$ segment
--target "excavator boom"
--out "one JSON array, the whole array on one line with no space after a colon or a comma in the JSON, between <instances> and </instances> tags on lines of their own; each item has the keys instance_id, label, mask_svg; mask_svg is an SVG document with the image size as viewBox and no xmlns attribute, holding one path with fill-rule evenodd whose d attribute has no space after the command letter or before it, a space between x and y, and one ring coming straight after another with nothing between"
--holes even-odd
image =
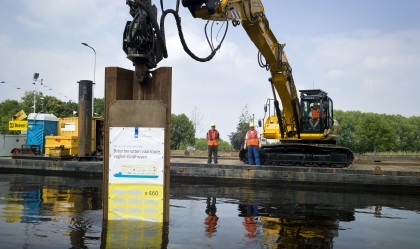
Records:
<instances>
[{"instance_id":1,"label":"excavator boom","mask_svg":"<svg viewBox=\"0 0 420 249\"><path fill-rule=\"evenodd\" d=\"M284 51L285 44L279 43L270 28L269 22L266 17L263 5L260 0L233 0L211 1L204 1L184 0L183 5L189 8L194 17L206 20L222 21L231 20L234 26L242 25L248 36L257 48L260 55L260 65L271 72L270 82L272 86L274 95L278 95L282 104L283 110L283 115L286 121L293 121L287 122L282 125L288 131L292 131L297 124L294 120L299 120L299 98L295 86L292 73L292 69ZM209 12L208 4L204 6L205 2L219 2ZM200 2L200 7L197 9L197 2ZM190 3L195 1L196 5ZM285 132L281 132L281 137Z\"/></svg>"},{"instance_id":2,"label":"excavator boom","mask_svg":"<svg viewBox=\"0 0 420 249\"><path fill-rule=\"evenodd\" d=\"M271 29L261 0L181 0L177 0L177 11L171 10L163 10L163 0L161 0L162 14L160 28L157 22L157 8L151 4L151 0L125 0L130 7L130 13L133 17L133 21L127 23L124 33L123 48L128 57L135 64L137 78L140 83L147 77L147 70L154 68L161 59L167 57L164 33L164 18L169 13L175 16L182 44L186 52L193 58L202 62L209 61L220 47L222 42L215 48L207 58L198 58L188 48L183 37L178 10L181 1L183 6L189 9L193 17L211 21L232 22L233 26L242 26L258 50L259 56L259 65L270 72L269 81L273 96L274 113L266 118L263 127L262 136L267 139L277 139L281 144L265 145L260 148L261 163L269 165L295 165L341 167L349 166L353 160L353 154L349 149L332 145L336 143L338 122L333 119L333 102L324 91L318 89L306 90L301 90L299 95L296 89L292 73L292 69L284 51L285 45L278 42ZM247 162L247 150L241 150L240 157L242 161ZM280 109L279 98L281 102L282 110Z\"/></svg>"}]
</instances>

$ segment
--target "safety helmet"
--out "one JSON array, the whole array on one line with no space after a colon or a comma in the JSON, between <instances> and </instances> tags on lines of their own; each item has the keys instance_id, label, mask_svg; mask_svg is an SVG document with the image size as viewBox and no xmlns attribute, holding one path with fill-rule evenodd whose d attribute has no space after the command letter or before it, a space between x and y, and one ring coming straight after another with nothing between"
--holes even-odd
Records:
<instances>
[{"instance_id":1,"label":"safety helmet","mask_svg":"<svg viewBox=\"0 0 420 249\"><path fill-rule=\"evenodd\" d=\"M216 126L214 122L212 122L210 126L213 127L215 127Z\"/></svg>"},{"instance_id":2,"label":"safety helmet","mask_svg":"<svg viewBox=\"0 0 420 249\"><path fill-rule=\"evenodd\" d=\"M249 127L254 127L254 123L252 121L249 125Z\"/></svg>"}]
</instances>

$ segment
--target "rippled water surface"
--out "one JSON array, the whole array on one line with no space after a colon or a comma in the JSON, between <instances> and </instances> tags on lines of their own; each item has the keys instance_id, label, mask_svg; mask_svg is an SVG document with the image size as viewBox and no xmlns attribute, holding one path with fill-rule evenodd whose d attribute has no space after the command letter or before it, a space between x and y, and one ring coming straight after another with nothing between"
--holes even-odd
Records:
<instances>
[{"instance_id":1,"label":"rippled water surface","mask_svg":"<svg viewBox=\"0 0 420 249\"><path fill-rule=\"evenodd\" d=\"M0 248L248 248L419 248L420 242L419 230L420 224L420 197L407 193L391 194L320 191L315 187L304 189L206 184L183 183L178 180L171 183L170 211L170 224L159 224L136 221L128 222L124 221L102 222L102 179L81 179L65 177L25 175L17 174L0 174Z\"/></svg>"}]
</instances>

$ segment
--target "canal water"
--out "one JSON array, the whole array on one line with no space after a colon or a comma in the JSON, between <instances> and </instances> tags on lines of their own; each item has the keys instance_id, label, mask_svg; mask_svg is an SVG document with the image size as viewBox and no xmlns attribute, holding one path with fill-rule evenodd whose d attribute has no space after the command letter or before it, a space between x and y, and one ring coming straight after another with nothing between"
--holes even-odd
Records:
<instances>
[{"instance_id":1,"label":"canal water","mask_svg":"<svg viewBox=\"0 0 420 249\"><path fill-rule=\"evenodd\" d=\"M268 187L242 186L219 183L190 183L174 178L171 183L170 208L170 224L158 224L139 221L102 221L102 204L101 179L85 179L66 177L13 174L1 174L0 175L0 249L29 248L163 248L294 248L374 248L388 249L420 248L420 196L408 193L356 192L349 190L332 191L327 189L277 186Z\"/></svg>"}]
</instances>

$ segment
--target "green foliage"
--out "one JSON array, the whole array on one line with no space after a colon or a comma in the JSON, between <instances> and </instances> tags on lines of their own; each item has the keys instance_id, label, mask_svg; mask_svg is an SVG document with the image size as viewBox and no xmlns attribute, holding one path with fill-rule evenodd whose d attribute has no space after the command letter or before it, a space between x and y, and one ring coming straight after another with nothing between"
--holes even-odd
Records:
<instances>
[{"instance_id":1,"label":"green foliage","mask_svg":"<svg viewBox=\"0 0 420 249\"><path fill-rule=\"evenodd\" d=\"M370 113L364 113L355 128L355 132L358 136L359 140L359 146L358 150L363 151L379 152L388 151L392 150L396 141L396 137L395 132L391 127L389 123L389 119L385 115L381 115Z\"/></svg>"},{"instance_id":2,"label":"green foliage","mask_svg":"<svg viewBox=\"0 0 420 249\"><path fill-rule=\"evenodd\" d=\"M372 152L376 153L391 152L420 152L420 117L415 116L407 118L400 115L392 115L369 113L363 113L359 111L348 111L334 110L334 117L339 123L338 135L339 133L338 145L349 148L356 153L365 153ZM199 126L198 118L194 124L185 114L176 115L172 114L171 137L171 149L176 150L185 150L189 146L193 146L197 150L207 150L207 143L205 138L195 139L195 128ZM28 114L33 112L34 96L32 92L28 92L22 97L21 101L12 100L8 99L0 103L0 134L6 134L9 132L8 127L8 123L18 111L23 110ZM78 112L78 104L74 102L64 102L52 96L44 96L40 91L36 96L36 111L41 112L52 113L58 118L75 116L73 112ZM249 128L249 123L253 120L249 112L246 104L240 116L236 131L228 135L231 143L221 140L219 142L219 150L239 150L243 145L245 135ZM94 98L94 112L100 116L104 116L104 98Z\"/></svg>"},{"instance_id":3,"label":"green foliage","mask_svg":"<svg viewBox=\"0 0 420 249\"><path fill-rule=\"evenodd\" d=\"M36 107L36 113L49 113L54 115L58 118L77 116L73 113L78 111L78 103L72 102L65 102L60 100L55 97L51 96L43 95L42 92L38 92L35 97ZM9 132L8 127L8 123L18 111L22 110L28 115L34 111L33 107L34 105L34 97L33 92L28 92L23 95L20 101L12 100L8 99L0 103L0 134L6 134ZM98 114L98 116L104 116L104 98L94 98L94 112Z\"/></svg>"},{"instance_id":4,"label":"green foliage","mask_svg":"<svg viewBox=\"0 0 420 249\"><path fill-rule=\"evenodd\" d=\"M359 111L345 111L335 110L334 117L339 123L339 127L338 132L339 136L338 145L349 148L356 153L400 151L410 151L414 152L420 150L420 132L418 128L420 125L420 117L414 117L406 118L400 115L392 115L369 113L363 113Z\"/></svg>"},{"instance_id":5,"label":"green foliage","mask_svg":"<svg viewBox=\"0 0 420 249\"><path fill-rule=\"evenodd\" d=\"M407 149L403 151L412 151L414 150L409 150L406 148L415 148L414 152L415 151L419 152L420 150L420 117L412 117L408 118L407 124L408 122L407 128L405 134L401 134L399 138L405 138L405 143L403 143L405 149Z\"/></svg>"},{"instance_id":6,"label":"green foliage","mask_svg":"<svg viewBox=\"0 0 420 249\"><path fill-rule=\"evenodd\" d=\"M205 138L200 138L195 140L195 147L193 147L197 150L207 150L207 142ZM231 145L227 142L221 139L219 140L218 149L221 150L231 150Z\"/></svg>"},{"instance_id":7,"label":"green foliage","mask_svg":"<svg viewBox=\"0 0 420 249\"><path fill-rule=\"evenodd\" d=\"M23 108L22 104L15 100L10 100L8 99L0 103L0 134L6 134L9 132L8 128L9 122L13 117L16 113L23 109Z\"/></svg>"},{"instance_id":8,"label":"green foliage","mask_svg":"<svg viewBox=\"0 0 420 249\"><path fill-rule=\"evenodd\" d=\"M249 123L253 120L252 117L249 112L246 104L239 118L239 123L238 123L236 132L233 132L229 135L228 136L231 142L232 148L235 150L239 150L242 148L246 134L249 129Z\"/></svg>"},{"instance_id":9,"label":"green foliage","mask_svg":"<svg viewBox=\"0 0 420 249\"><path fill-rule=\"evenodd\" d=\"M354 149L357 145L356 135L355 130L356 125L360 116L361 116L361 112L357 111L350 111L346 112L339 110L335 110L334 114L334 118L339 121L339 126L338 130L339 138L337 143L342 146L345 147Z\"/></svg>"},{"instance_id":10,"label":"green foliage","mask_svg":"<svg viewBox=\"0 0 420 249\"><path fill-rule=\"evenodd\" d=\"M94 110L95 116L102 116L103 118L105 111L105 102L104 98L94 98Z\"/></svg>"},{"instance_id":11,"label":"green foliage","mask_svg":"<svg viewBox=\"0 0 420 249\"><path fill-rule=\"evenodd\" d=\"M205 138L198 138L200 139L196 139L195 142L195 149L198 150L207 150L207 142Z\"/></svg>"},{"instance_id":12,"label":"green foliage","mask_svg":"<svg viewBox=\"0 0 420 249\"><path fill-rule=\"evenodd\" d=\"M171 129L171 150L183 150L187 149L188 146L194 146L195 138L195 131L194 126L193 124L185 114L175 115L176 114L171 114L171 124L172 122Z\"/></svg>"},{"instance_id":13,"label":"green foliage","mask_svg":"<svg viewBox=\"0 0 420 249\"><path fill-rule=\"evenodd\" d=\"M219 141L218 149L221 150L231 150L232 148L230 144L230 143L227 142L221 139Z\"/></svg>"},{"instance_id":14,"label":"green foliage","mask_svg":"<svg viewBox=\"0 0 420 249\"><path fill-rule=\"evenodd\" d=\"M77 116L77 113L75 116L74 112L78 112L78 103L69 101L65 102L60 100L55 97L51 96L43 95L41 91L36 96L36 111L41 112L53 114L59 118ZM23 109L27 114L33 112L34 101L34 97L32 92L28 92L21 98L22 100ZM96 116L103 116L105 107L104 102L104 98L94 98L94 113L99 114Z\"/></svg>"}]
</instances>

